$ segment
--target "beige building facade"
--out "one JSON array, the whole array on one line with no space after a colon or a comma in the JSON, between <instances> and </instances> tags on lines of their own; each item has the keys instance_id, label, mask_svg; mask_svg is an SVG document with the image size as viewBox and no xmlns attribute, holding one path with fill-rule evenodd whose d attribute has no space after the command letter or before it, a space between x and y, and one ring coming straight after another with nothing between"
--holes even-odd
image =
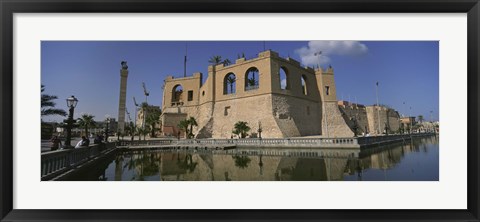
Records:
<instances>
[{"instance_id":1,"label":"beige building facade","mask_svg":"<svg viewBox=\"0 0 480 222\"><path fill-rule=\"evenodd\" d=\"M353 103L346 101L338 101L338 105L346 123L347 123L352 130L356 127L357 129L357 135L361 135L367 133L371 135L376 135L385 134L387 129L389 133L395 133L399 131L400 125L400 116L398 112L391 108L383 106L367 106L360 104Z\"/></svg>"},{"instance_id":2,"label":"beige building facade","mask_svg":"<svg viewBox=\"0 0 480 222\"><path fill-rule=\"evenodd\" d=\"M282 58L276 52L268 50L259 53L258 57L248 60L244 58L237 59L234 64L226 66L222 64L208 67L208 76L202 85L202 73L195 73L189 77L179 78L167 77L164 81L164 88L161 121L164 134L176 136L179 132L183 134L177 125L180 120L193 117L197 120L198 126L193 129L196 138L230 138L235 123L239 121L246 121L251 128L250 133L257 133L261 125L263 138L278 138L317 135L328 137L353 137L353 132L344 119L337 103L333 68L315 70L309 67L302 67L299 62L290 58Z\"/></svg>"}]
</instances>

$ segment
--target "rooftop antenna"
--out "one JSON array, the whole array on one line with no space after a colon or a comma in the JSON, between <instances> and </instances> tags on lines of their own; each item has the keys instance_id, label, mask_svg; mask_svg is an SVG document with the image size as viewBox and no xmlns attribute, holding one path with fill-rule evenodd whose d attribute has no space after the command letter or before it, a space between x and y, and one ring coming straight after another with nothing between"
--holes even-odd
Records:
<instances>
[{"instance_id":1,"label":"rooftop antenna","mask_svg":"<svg viewBox=\"0 0 480 222\"><path fill-rule=\"evenodd\" d=\"M322 51L317 51L319 52L315 52L314 55L315 56L317 56L318 60L318 65L316 66L320 67L321 61L321 57Z\"/></svg>"},{"instance_id":2,"label":"rooftop antenna","mask_svg":"<svg viewBox=\"0 0 480 222\"><path fill-rule=\"evenodd\" d=\"M186 70L187 56L188 44L186 41L185 45L185 49L184 64L184 77L186 77Z\"/></svg>"}]
</instances>

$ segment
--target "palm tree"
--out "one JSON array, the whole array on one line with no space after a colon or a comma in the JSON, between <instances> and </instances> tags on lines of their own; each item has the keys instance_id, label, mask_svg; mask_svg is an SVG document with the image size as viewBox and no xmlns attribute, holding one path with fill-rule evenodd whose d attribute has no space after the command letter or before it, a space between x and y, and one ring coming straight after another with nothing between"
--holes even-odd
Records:
<instances>
[{"instance_id":1,"label":"palm tree","mask_svg":"<svg viewBox=\"0 0 480 222\"><path fill-rule=\"evenodd\" d=\"M146 122L147 112L149 108L149 104L146 102L142 102L140 106L142 110L142 119L143 117L142 125L145 126Z\"/></svg>"},{"instance_id":2,"label":"palm tree","mask_svg":"<svg viewBox=\"0 0 480 222\"><path fill-rule=\"evenodd\" d=\"M208 62L213 65L217 65L222 63L222 57L218 55L210 57L209 61Z\"/></svg>"},{"instance_id":3,"label":"palm tree","mask_svg":"<svg viewBox=\"0 0 480 222\"><path fill-rule=\"evenodd\" d=\"M146 125L147 123L150 127L150 129L151 137L155 137L155 132L157 128L156 125L160 123L160 119L161 111L158 109L151 109L150 108L149 113L146 117Z\"/></svg>"},{"instance_id":4,"label":"palm tree","mask_svg":"<svg viewBox=\"0 0 480 222\"><path fill-rule=\"evenodd\" d=\"M145 128L138 128L137 131L139 136L139 140L141 140L141 135L143 135L143 140L146 140L146 136L150 131L149 126L145 126Z\"/></svg>"},{"instance_id":5,"label":"palm tree","mask_svg":"<svg viewBox=\"0 0 480 222\"><path fill-rule=\"evenodd\" d=\"M228 65L232 64L230 60L228 59L224 59L226 60L222 60L224 61L222 62L224 66L228 66Z\"/></svg>"},{"instance_id":6,"label":"palm tree","mask_svg":"<svg viewBox=\"0 0 480 222\"><path fill-rule=\"evenodd\" d=\"M133 122L129 122L125 127L124 130L126 131L124 131L126 136L131 136L131 140L133 141L134 135L134 131L135 129L133 125Z\"/></svg>"},{"instance_id":7,"label":"palm tree","mask_svg":"<svg viewBox=\"0 0 480 222\"><path fill-rule=\"evenodd\" d=\"M188 134L188 130L189 122L186 118L185 120L181 120L177 126L181 129L185 131L185 136L187 139Z\"/></svg>"},{"instance_id":8,"label":"palm tree","mask_svg":"<svg viewBox=\"0 0 480 222\"><path fill-rule=\"evenodd\" d=\"M193 162L193 159L191 154L186 154L184 161L180 161L179 156L177 158L177 165L178 165L180 169L187 170L191 173L193 172L198 164L197 162Z\"/></svg>"},{"instance_id":9,"label":"palm tree","mask_svg":"<svg viewBox=\"0 0 480 222\"><path fill-rule=\"evenodd\" d=\"M419 115L418 118L419 122L422 123L424 119L423 115Z\"/></svg>"},{"instance_id":10,"label":"palm tree","mask_svg":"<svg viewBox=\"0 0 480 222\"><path fill-rule=\"evenodd\" d=\"M233 85L236 81L236 79L234 75L229 75L226 80L227 84L230 85L230 93L234 93L233 89Z\"/></svg>"},{"instance_id":11,"label":"palm tree","mask_svg":"<svg viewBox=\"0 0 480 222\"><path fill-rule=\"evenodd\" d=\"M53 95L43 94L45 87L44 85L41 85L41 93L42 91L41 98L41 116L56 115L66 116L67 115L66 111L61 109L57 109L53 108L56 104L51 100L57 99L58 97Z\"/></svg>"},{"instance_id":12,"label":"palm tree","mask_svg":"<svg viewBox=\"0 0 480 222\"><path fill-rule=\"evenodd\" d=\"M232 133L236 134L241 136L241 138L245 138L246 137L248 132L251 128L247 125L249 123L242 121L238 121L234 126L234 131Z\"/></svg>"},{"instance_id":13,"label":"palm tree","mask_svg":"<svg viewBox=\"0 0 480 222\"><path fill-rule=\"evenodd\" d=\"M242 156L236 155L231 157L235 160L235 166L240 167L238 168L244 169L248 167L248 165L251 161L251 159L247 156Z\"/></svg>"},{"instance_id":14,"label":"palm tree","mask_svg":"<svg viewBox=\"0 0 480 222\"><path fill-rule=\"evenodd\" d=\"M92 115L87 114L83 114L78 120L78 123L80 127L84 127L85 131L85 135L87 138L89 137L88 130L90 127L94 127L95 125L95 121L93 120L94 116Z\"/></svg>"},{"instance_id":15,"label":"palm tree","mask_svg":"<svg viewBox=\"0 0 480 222\"><path fill-rule=\"evenodd\" d=\"M190 126L189 137L192 138L193 138L193 126L198 126L198 124L195 118L194 117L190 117L188 120L188 122Z\"/></svg>"},{"instance_id":16,"label":"palm tree","mask_svg":"<svg viewBox=\"0 0 480 222\"><path fill-rule=\"evenodd\" d=\"M134 135L135 137L137 127L136 126L133 122L130 122L130 128L129 126L130 130L130 134L132 142L134 139Z\"/></svg>"},{"instance_id":17,"label":"palm tree","mask_svg":"<svg viewBox=\"0 0 480 222\"><path fill-rule=\"evenodd\" d=\"M253 86L257 85L257 82L253 76L251 79L250 77L247 81L247 86Z\"/></svg>"},{"instance_id":18,"label":"palm tree","mask_svg":"<svg viewBox=\"0 0 480 222\"><path fill-rule=\"evenodd\" d=\"M257 80L255 79L255 75L258 75L258 70L256 69L250 69L249 74L248 73L249 77L251 73L251 78L248 78L247 83L250 85L248 86L253 86L257 85Z\"/></svg>"}]
</instances>

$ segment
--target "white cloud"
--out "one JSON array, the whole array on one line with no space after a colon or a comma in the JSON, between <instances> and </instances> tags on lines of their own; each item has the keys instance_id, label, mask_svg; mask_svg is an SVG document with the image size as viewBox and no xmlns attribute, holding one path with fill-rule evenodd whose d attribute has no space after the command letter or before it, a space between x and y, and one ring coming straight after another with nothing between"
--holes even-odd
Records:
<instances>
[{"instance_id":1,"label":"white cloud","mask_svg":"<svg viewBox=\"0 0 480 222\"><path fill-rule=\"evenodd\" d=\"M295 51L300 57L303 64L308 66L311 65L324 65L330 63L331 59L329 56L334 55L348 56L361 55L367 53L368 49L366 45L357 41L310 41L306 47L303 47L296 50ZM319 55L314 55L319 52L322 53Z\"/></svg>"}]
</instances>

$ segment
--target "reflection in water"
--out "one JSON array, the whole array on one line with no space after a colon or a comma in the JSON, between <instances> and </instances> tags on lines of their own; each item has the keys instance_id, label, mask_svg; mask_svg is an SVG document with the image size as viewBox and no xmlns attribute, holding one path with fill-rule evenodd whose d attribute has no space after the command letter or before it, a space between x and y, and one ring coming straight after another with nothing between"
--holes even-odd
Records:
<instances>
[{"instance_id":1,"label":"reflection in water","mask_svg":"<svg viewBox=\"0 0 480 222\"><path fill-rule=\"evenodd\" d=\"M111 161L107 161L88 170L80 175L76 175L74 180L120 180L179 181L287 181L368 180L438 181L439 170L438 159L439 158L438 137L429 137L392 145L366 149L361 151L357 149L306 149L302 148L294 149L238 149L226 151L208 151L155 150L131 151L120 153Z\"/></svg>"},{"instance_id":2,"label":"reflection in water","mask_svg":"<svg viewBox=\"0 0 480 222\"><path fill-rule=\"evenodd\" d=\"M251 162L251 159L247 156L243 156L235 155L232 157L235 161L235 166L240 168L243 169L247 168L249 163Z\"/></svg>"}]
</instances>

